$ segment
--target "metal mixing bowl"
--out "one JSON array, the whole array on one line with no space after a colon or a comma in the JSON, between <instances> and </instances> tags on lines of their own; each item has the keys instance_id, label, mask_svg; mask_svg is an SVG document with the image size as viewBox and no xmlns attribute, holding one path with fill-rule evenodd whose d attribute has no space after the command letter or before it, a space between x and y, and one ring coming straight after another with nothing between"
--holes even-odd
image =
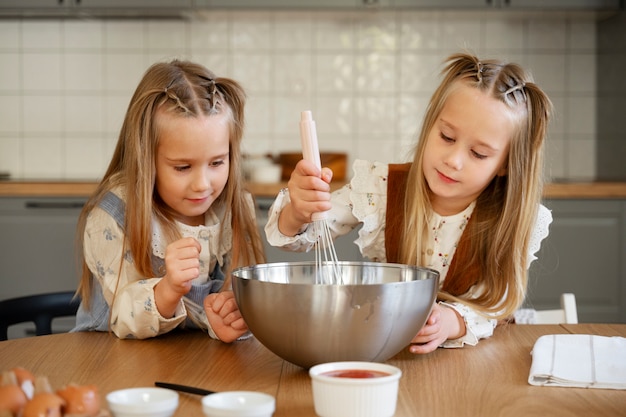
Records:
<instances>
[{"instance_id":1,"label":"metal mixing bowl","mask_svg":"<svg viewBox=\"0 0 626 417\"><path fill-rule=\"evenodd\" d=\"M232 283L235 297L241 313L253 335L272 352L291 363L307 368L321 363L339 361L366 361L383 362L396 354L406 347L425 323L435 300L438 287L439 273L431 269L405 265L367 262L338 262L343 283L334 285L316 284L316 262L287 262L255 265L234 270Z\"/></svg>"}]
</instances>

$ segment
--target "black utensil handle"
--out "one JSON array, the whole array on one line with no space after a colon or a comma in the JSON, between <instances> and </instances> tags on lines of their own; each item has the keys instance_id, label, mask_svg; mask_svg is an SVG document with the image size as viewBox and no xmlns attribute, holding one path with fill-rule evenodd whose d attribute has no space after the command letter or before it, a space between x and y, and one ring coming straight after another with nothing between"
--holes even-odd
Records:
<instances>
[{"instance_id":1,"label":"black utensil handle","mask_svg":"<svg viewBox=\"0 0 626 417\"><path fill-rule=\"evenodd\" d=\"M187 393L199 395L208 395L213 394L216 392L207 390L200 388L183 385L171 383L163 382L159 382L155 382L155 386L174 390Z\"/></svg>"}]
</instances>

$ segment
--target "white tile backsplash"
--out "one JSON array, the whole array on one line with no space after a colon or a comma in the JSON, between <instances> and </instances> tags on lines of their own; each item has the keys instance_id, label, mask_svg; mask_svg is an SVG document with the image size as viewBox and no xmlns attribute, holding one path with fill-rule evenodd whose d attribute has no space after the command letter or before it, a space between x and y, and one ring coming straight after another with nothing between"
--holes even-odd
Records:
<instances>
[{"instance_id":1,"label":"white tile backsplash","mask_svg":"<svg viewBox=\"0 0 626 417\"><path fill-rule=\"evenodd\" d=\"M57 136L55 137L28 137L23 140L24 157L23 174L23 178L64 178L64 167L65 163L63 156L65 148L64 140Z\"/></svg>"},{"instance_id":2,"label":"white tile backsplash","mask_svg":"<svg viewBox=\"0 0 626 417\"><path fill-rule=\"evenodd\" d=\"M22 147L23 145L22 140L16 137L0 137L0 171L9 172L13 175L21 175L22 169L23 158L18 157L22 155Z\"/></svg>"},{"instance_id":3,"label":"white tile backsplash","mask_svg":"<svg viewBox=\"0 0 626 417\"><path fill-rule=\"evenodd\" d=\"M38 134L42 133L60 136L63 131L64 110L62 106L63 102L63 97L59 95L42 96L34 95L24 95L22 101L23 124L21 133L26 136L33 134ZM24 156L28 157L28 151Z\"/></svg>"},{"instance_id":4,"label":"white tile backsplash","mask_svg":"<svg viewBox=\"0 0 626 417\"><path fill-rule=\"evenodd\" d=\"M443 59L450 53L466 49L486 58L503 58L518 62L532 71L537 82L549 93L557 109L548 137L548 175L555 178L591 178L595 173L596 41L594 20L554 16L544 19L512 17L506 14L488 14L439 11L366 12L258 11L216 11L185 21L149 20L0 20L0 170L10 169L14 176L29 178L100 178L109 163L130 97L150 63L173 58L193 59L220 75L239 80L248 93L244 150L253 154L299 150L298 124L300 110L313 109L322 149L349 152L351 161L358 157L398 163L410 158L429 98L438 83Z\"/></svg>"},{"instance_id":5,"label":"white tile backsplash","mask_svg":"<svg viewBox=\"0 0 626 417\"><path fill-rule=\"evenodd\" d=\"M66 138L63 158L64 160L64 176L71 179L92 178L98 178L103 174L107 166L102 158L104 145L103 140L99 138Z\"/></svg>"},{"instance_id":6,"label":"white tile backsplash","mask_svg":"<svg viewBox=\"0 0 626 417\"><path fill-rule=\"evenodd\" d=\"M63 20L45 20L41 21L35 20L24 20L22 23L21 40L22 42L21 47L24 49L59 49L62 45L62 32L64 25Z\"/></svg>"},{"instance_id":7,"label":"white tile backsplash","mask_svg":"<svg viewBox=\"0 0 626 417\"><path fill-rule=\"evenodd\" d=\"M187 24L182 21L162 21L154 20L147 23L147 48L152 51L163 51L178 54L186 50L189 44L187 40Z\"/></svg>"},{"instance_id":8,"label":"white tile backsplash","mask_svg":"<svg viewBox=\"0 0 626 417\"><path fill-rule=\"evenodd\" d=\"M527 47L532 49L539 50L562 51L566 49L567 29L566 19L559 20L551 19L530 19L528 22L528 42Z\"/></svg>"},{"instance_id":9,"label":"white tile backsplash","mask_svg":"<svg viewBox=\"0 0 626 417\"><path fill-rule=\"evenodd\" d=\"M122 49L125 50L137 50L141 51L145 46L145 21L141 20L123 20L119 21L111 20L104 21L105 37L105 48L112 50Z\"/></svg>"},{"instance_id":10,"label":"white tile backsplash","mask_svg":"<svg viewBox=\"0 0 626 417\"><path fill-rule=\"evenodd\" d=\"M233 28L232 35L233 39L232 46L235 51L258 51L262 50L267 51L273 49L272 22L272 14L265 12L252 12L248 13L241 13L238 18L233 19Z\"/></svg>"},{"instance_id":11,"label":"white tile backsplash","mask_svg":"<svg viewBox=\"0 0 626 417\"><path fill-rule=\"evenodd\" d=\"M0 129L3 134L13 138L21 133L22 129L21 121L22 111L22 97L17 95L0 95L0 118L2 121L0 124ZM0 148L0 155L5 152L10 153L10 150ZM0 170L3 168L0 164Z\"/></svg>"},{"instance_id":12,"label":"white tile backsplash","mask_svg":"<svg viewBox=\"0 0 626 417\"><path fill-rule=\"evenodd\" d=\"M504 53L509 53L512 51L521 51L524 46L524 39L526 24L525 20L513 19L494 20L488 19L484 25L484 45L486 49L502 51Z\"/></svg>"},{"instance_id":13,"label":"white tile backsplash","mask_svg":"<svg viewBox=\"0 0 626 417\"><path fill-rule=\"evenodd\" d=\"M96 92L101 93L103 89L103 54L95 52L87 52L85 53L67 53L63 55L62 70L63 89L73 92L78 91Z\"/></svg>"},{"instance_id":14,"label":"white tile backsplash","mask_svg":"<svg viewBox=\"0 0 626 417\"><path fill-rule=\"evenodd\" d=\"M595 56L593 53L573 53L568 55L567 60L567 82L566 87L568 92L573 93L580 93L595 94L596 88L596 77L597 79Z\"/></svg>"},{"instance_id":15,"label":"white tile backsplash","mask_svg":"<svg viewBox=\"0 0 626 417\"><path fill-rule=\"evenodd\" d=\"M461 50L465 50L474 53L479 53L482 49L482 32L484 25L482 21L474 19L465 20L457 17L442 19L442 47L447 52L453 52Z\"/></svg>"},{"instance_id":16,"label":"white tile backsplash","mask_svg":"<svg viewBox=\"0 0 626 417\"><path fill-rule=\"evenodd\" d=\"M342 52L332 53L321 52L323 53L318 53L313 56L314 64L314 88L316 93L320 94L333 93L341 95L348 95L354 90L355 80L355 55Z\"/></svg>"},{"instance_id":17,"label":"white tile backsplash","mask_svg":"<svg viewBox=\"0 0 626 417\"><path fill-rule=\"evenodd\" d=\"M593 140L596 132L596 108L597 101L595 97L578 96L568 97L567 104L567 116L569 131L568 133L582 136L590 140Z\"/></svg>"},{"instance_id":18,"label":"white tile backsplash","mask_svg":"<svg viewBox=\"0 0 626 417\"><path fill-rule=\"evenodd\" d=\"M205 53L208 51L220 51L232 49L232 20L228 14L216 12L200 19L194 20L189 23L190 34L189 39L189 44L192 51L199 53Z\"/></svg>"},{"instance_id":19,"label":"white tile backsplash","mask_svg":"<svg viewBox=\"0 0 626 417\"><path fill-rule=\"evenodd\" d=\"M63 28L63 47L67 50L79 50L83 49L92 50L100 50L104 45L103 35L104 31L104 25L103 21L79 21L81 20L73 21L71 20L64 23Z\"/></svg>"},{"instance_id":20,"label":"white tile backsplash","mask_svg":"<svg viewBox=\"0 0 626 417\"><path fill-rule=\"evenodd\" d=\"M66 134L81 134L88 137L94 134L93 132L103 132L103 113L102 98L98 96L74 96L66 95L64 103L64 126Z\"/></svg>"},{"instance_id":21,"label":"white tile backsplash","mask_svg":"<svg viewBox=\"0 0 626 417\"><path fill-rule=\"evenodd\" d=\"M533 74L535 82L545 91L549 94L556 94L560 95L566 93L566 71L569 69L566 66L566 53L536 53L532 52L528 54L527 69Z\"/></svg>"},{"instance_id":22,"label":"white tile backsplash","mask_svg":"<svg viewBox=\"0 0 626 417\"><path fill-rule=\"evenodd\" d=\"M0 78L0 91L16 91L20 89L21 85L21 77L22 73L21 66L21 57L18 53L12 52L8 52L6 53L0 52L0 66L2 74Z\"/></svg>"},{"instance_id":23,"label":"white tile backsplash","mask_svg":"<svg viewBox=\"0 0 626 417\"><path fill-rule=\"evenodd\" d=\"M28 52L23 54L22 61L23 59L23 90L35 92L39 93L47 91L52 92L57 92L61 90L62 74L62 55L58 53Z\"/></svg>"},{"instance_id":24,"label":"white tile backsplash","mask_svg":"<svg viewBox=\"0 0 626 417\"><path fill-rule=\"evenodd\" d=\"M342 51L356 49L354 14L346 12L337 12L339 13L325 14L323 13L316 16L313 35L314 39L314 49L322 51L323 50Z\"/></svg>"},{"instance_id":25,"label":"white tile backsplash","mask_svg":"<svg viewBox=\"0 0 626 417\"><path fill-rule=\"evenodd\" d=\"M275 49L278 51L284 50L309 53L313 48L313 23L310 15L301 13L283 13L275 14L273 25L274 36L273 41Z\"/></svg>"},{"instance_id":26,"label":"white tile backsplash","mask_svg":"<svg viewBox=\"0 0 626 417\"><path fill-rule=\"evenodd\" d=\"M20 46L20 33L21 21L4 21L0 26L0 49L10 49L17 50Z\"/></svg>"},{"instance_id":27,"label":"white tile backsplash","mask_svg":"<svg viewBox=\"0 0 626 417\"><path fill-rule=\"evenodd\" d=\"M438 50L441 46L441 36L442 26L439 18L440 14L437 12L403 12L398 17L398 49L401 51L413 51L417 50L421 51Z\"/></svg>"},{"instance_id":28,"label":"white tile backsplash","mask_svg":"<svg viewBox=\"0 0 626 417\"><path fill-rule=\"evenodd\" d=\"M568 144L566 153L567 157L566 161L568 169L568 178L578 180L589 180L595 178L596 168L595 164L596 162L596 151L595 141L583 135L579 138L578 135L572 135L568 137Z\"/></svg>"},{"instance_id":29,"label":"white tile backsplash","mask_svg":"<svg viewBox=\"0 0 626 417\"><path fill-rule=\"evenodd\" d=\"M569 24L568 38L567 39L569 50L594 53L596 49L596 38L595 23L586 21L571 21Z\"/></svg>"}]
</instances>

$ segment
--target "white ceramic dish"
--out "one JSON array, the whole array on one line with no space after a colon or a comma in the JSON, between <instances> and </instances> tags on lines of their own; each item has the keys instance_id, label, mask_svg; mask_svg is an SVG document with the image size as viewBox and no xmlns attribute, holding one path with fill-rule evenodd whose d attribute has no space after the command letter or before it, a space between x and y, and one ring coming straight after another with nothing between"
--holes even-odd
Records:
<instances>
[{"instance_id":1,"label":"white ceramic dish","mask_svg":"<svg viewBox=\"0 0 626 417\"><path fill-rule=\"evenodd\" d=\"M114 417L171 417L174 413L178 406L179 394L173 390L153 387L143 387L141 388L131 388L114 391L107 394L106 398L109 409Z\"/></svg>"},{"instance_id":2,"label":"white ceramic dish","mask_svg":"<svg viewBox=\"0 0 626 417\"><path fill-rule=\"evenodd\" d=\"M264 393L251 391L227 391L204 396L202 399L203 412L206 417L271 417L275 410L275 400L273 396Z\"/></svg>"},{"instance_id":3,"label":"white ceramic dish","mask_svg":"<svg viewBox=\"0 0 626 417\"><path fill-rule=\"evenodd\" d=\"M397 403L399 380L402 373L399 368L386 364L381 363L352 361L353 362L336 362L321 364L312 367L309 371L311 377L315 412L321 417L390 417L394 415ZM379 373L379 376L366 377L334 376L326 374L334 371L351 371L346 374L373 373Z\"/></svg>"}]
</instances>

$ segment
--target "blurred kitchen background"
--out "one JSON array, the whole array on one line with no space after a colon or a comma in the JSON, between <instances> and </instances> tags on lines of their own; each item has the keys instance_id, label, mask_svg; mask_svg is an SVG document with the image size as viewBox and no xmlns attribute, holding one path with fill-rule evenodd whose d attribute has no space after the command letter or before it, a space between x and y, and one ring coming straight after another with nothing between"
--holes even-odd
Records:
<instances>
[{"instance_id":1,"label":"blurred kitchen background","mask_svg":"<svg viewBox=\"0 0 626 417\"><path fill-rule=\"evenodd\" d=\"M548 141L548 176L555 180L626 179L625 111L626 23L618 1L541 1L545 10L514 6L532 2L512 2L508 8L484 5L469 8L454 6L478 1L441 1L436 8L385 8L385 0L377 7L356 6L307 8L245 7L266 2L232 2L245 6L231 9L204 7L199 11L179 14L168 9L157 18L149 7L135 17L90 16L88 8L67 18L46 6L28 9L29 1L2 0L0 7L0 117L0 169L17 179L100 179L112 154L126 106L143 72L154 62L182 57L198 61L218 74L239 80L249 93L244 149L249 155L299 151L299 112L310 108L317 122L320 148L327 152L347 152L350 162L357 158L395 162L408 159L427 103L438 81L442 60L451 53L468 49L481 57L514 60L529 69L553 101L557 110ZM41 3L58 5L56 0L29 0L36 5ZM84 6L108 4L106 0L82 2Z\"/></svg>"}]
</instances>

